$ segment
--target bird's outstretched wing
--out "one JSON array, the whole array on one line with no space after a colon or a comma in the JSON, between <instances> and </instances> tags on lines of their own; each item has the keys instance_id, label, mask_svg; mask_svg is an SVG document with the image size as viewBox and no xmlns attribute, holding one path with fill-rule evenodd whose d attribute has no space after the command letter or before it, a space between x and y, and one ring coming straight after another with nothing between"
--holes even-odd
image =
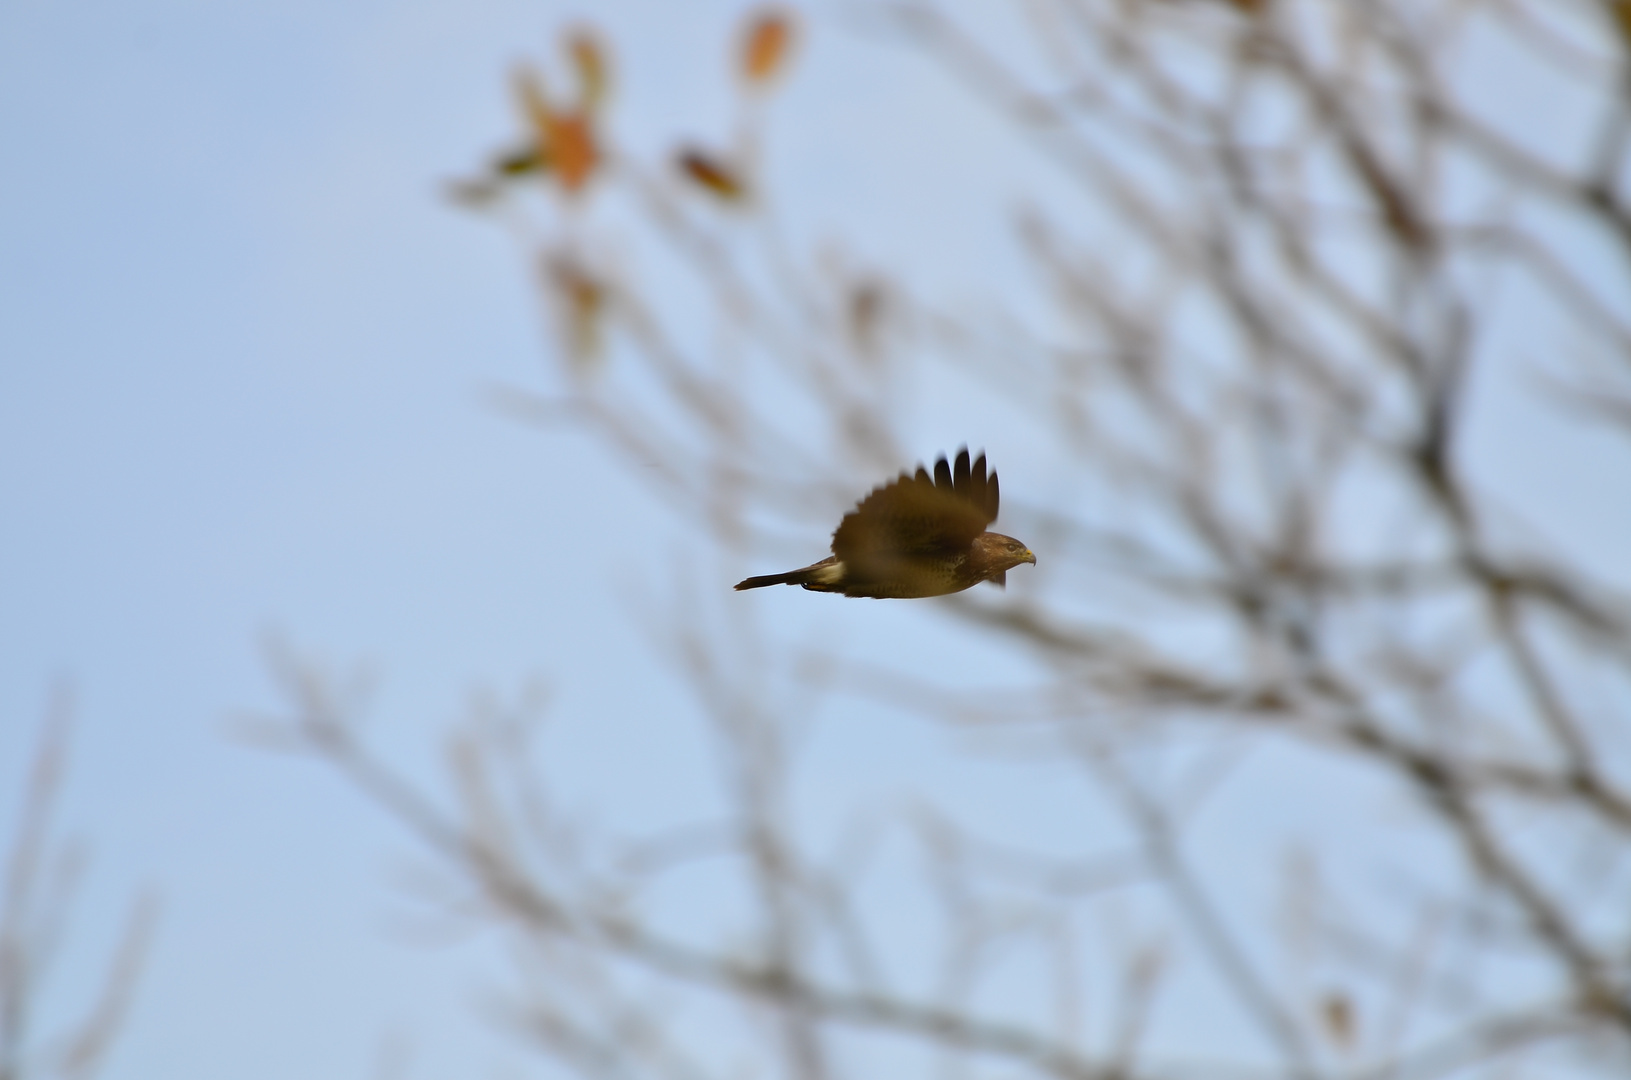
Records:
<instances>
[{"instance_id":1,"label":"bird's outstretched wing","mask_svg":"<svg viewBox=\"0 0 1631 1080\"><path fill-rule=\"evenodd\" d=\"M853 574L869 578L899 572L902 563L935 558L966 550L996 517L1000 498L996 472L987 473L984 453L971 463L967 448L960 450L953 466L943 456L936 462L934 476L920 466L913 477L903 472L898 478L876 489L847 514L833 535L832 552Z\"/></svg>"}]
</instances>

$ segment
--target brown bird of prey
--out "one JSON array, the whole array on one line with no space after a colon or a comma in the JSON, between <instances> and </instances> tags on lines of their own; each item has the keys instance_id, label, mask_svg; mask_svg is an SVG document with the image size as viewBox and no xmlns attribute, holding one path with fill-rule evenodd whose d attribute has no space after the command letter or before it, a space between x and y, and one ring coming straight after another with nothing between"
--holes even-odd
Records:
<instances>
[{"instance_id":1,"label":"brown bird of prey","mask_svg":"<svg viewBox=\"0 0 1631 1080\"><path fill-rule=\"evenodd\" d=\"M971 463L966 447L959 452L952 467L943 455L937 460L933 477L920 465L915 476L902 472L898 478L874 490L844 517L832 537L831 556L809 566L785 573L747 578L735 586L736 591L780 584L799 585L808 590L841 593L850 597L917 598L957 593L985 580L1005 587L1005 571L1021 563L1036 564L1035 556L1021 541L985 529L998 515L999 489L996 471L987 474L984 453Z\"/></svg>"}]
</instances>

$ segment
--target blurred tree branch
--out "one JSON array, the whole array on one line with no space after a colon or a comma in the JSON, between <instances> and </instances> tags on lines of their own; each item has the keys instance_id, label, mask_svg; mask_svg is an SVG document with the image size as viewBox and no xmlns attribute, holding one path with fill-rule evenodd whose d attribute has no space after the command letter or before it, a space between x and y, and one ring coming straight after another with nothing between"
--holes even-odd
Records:
<instances>
[{"instance_id":1,"label":"blurred tree branch","mask_svg":"<svg viewBox=\"0 0 1631 1080\"><path fill-rule=\"evenodd\" d=\"M16 833L11 840L0 907L0 1080L61 1077L65 1080L83 1080L97 1073L128 1011L158 912L153 897L141 897L131 908L100 988L75 990L75 1005L87 1009L77 1022L59 1030L42 1030L49 1015L44 997L47 979L68 941L70 907L87 859L82 846L53 838L53 814L67 760L69 706L66 693L59 693L41 730L40 743L23 789Z\"/></svg>"}]
</instances>

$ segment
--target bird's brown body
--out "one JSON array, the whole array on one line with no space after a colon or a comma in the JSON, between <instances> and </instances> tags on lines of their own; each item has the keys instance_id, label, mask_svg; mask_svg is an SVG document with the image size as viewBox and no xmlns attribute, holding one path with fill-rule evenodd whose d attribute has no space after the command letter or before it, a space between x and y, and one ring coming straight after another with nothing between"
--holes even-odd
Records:
<instances>
[{"instance_id":1,"label":"bird's brown body","mask_svg":"<svg viewBox=\"0 0 1631 1080\"><path fill-rule=\"evenodd\" d=\"M855 597L888 598L922 598L956 593L986 580L1003 586L1007 570L1021 563L1035 564L1035 557L1024 544L1010 537L984 530L998 514L999 492L996 472L987 473L983 453L971 464L967 449L960 450L954 467L942 455L932 476L920 466L915 475L904 474L875 490L844 518L833 535L831 556L809 566L782 574L751 577L734 586L738 591L782 583Z\"/></svg>"}]
</instances>

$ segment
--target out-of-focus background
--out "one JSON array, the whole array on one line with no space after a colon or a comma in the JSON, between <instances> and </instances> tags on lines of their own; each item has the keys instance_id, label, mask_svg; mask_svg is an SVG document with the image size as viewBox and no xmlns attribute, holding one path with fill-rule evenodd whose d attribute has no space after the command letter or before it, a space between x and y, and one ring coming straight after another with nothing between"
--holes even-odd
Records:
<instances>
[{"instance_id":1,"label":"out-of-focus background","mask_svg":"<svg viewBox=\"0 0 1631 1080\"><path fill-rule=\"evenodd\" d=\"M1616 0L1338 3L1333 0L1042 0L1028 4L462 3L228 6L156 1L121 5L9 4L0 14L0 823L10 856L0 942L0 1078L545 1075L1612 1076L1631 1062L1631 606L1631 10ZM841 513L876 482L968 442L1002 472L1002 529L1037 551L1003 591L897 604L729 585L819 559Z\"/></svg>"}]
</instances>

